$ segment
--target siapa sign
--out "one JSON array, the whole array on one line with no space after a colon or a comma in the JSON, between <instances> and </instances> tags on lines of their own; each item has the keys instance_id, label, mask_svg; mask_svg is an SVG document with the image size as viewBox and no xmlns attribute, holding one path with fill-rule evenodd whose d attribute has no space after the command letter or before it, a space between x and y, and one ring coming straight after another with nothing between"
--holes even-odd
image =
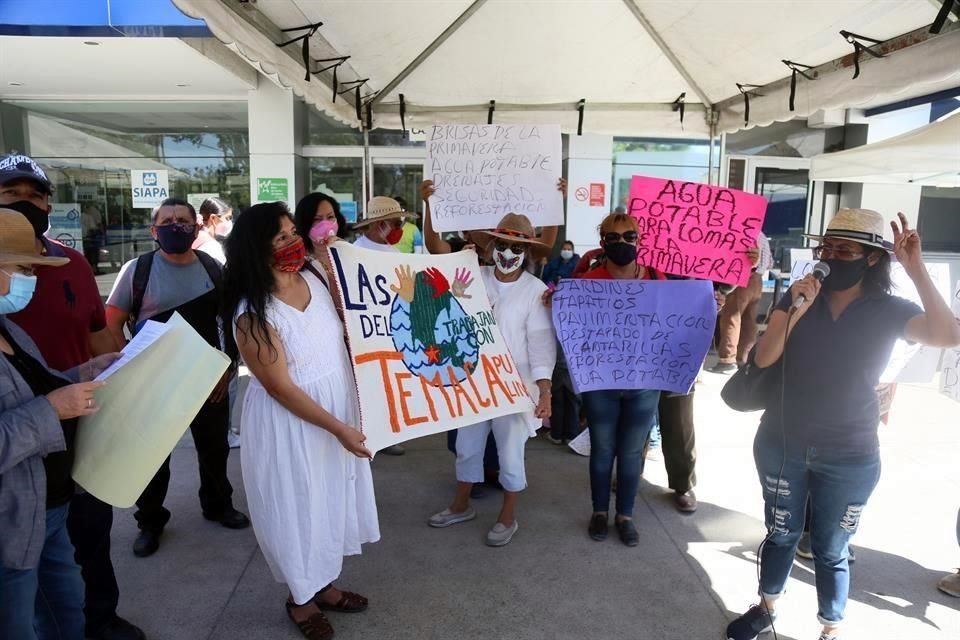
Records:
<instances>
[{"instance_id":1,"label":"siapa sign","mask_svg":"<svg viewBox=\"0 0 960 640\"><path fill-rule=\"evenodd\" d=\"M80 208L78 203L52 203L52 210L49 215L49 227L45 235L50 238L68 247L83 252L83 234Z\"/></svg>"},{"instance_id":2,"label":"siapa sign","mask_svg":"<svg viewBox=\"0 0 960 640\"><path fill-rule=\"evenodd\" d=\"M162 201L169 197L168 170L131 170L132 202L133 208L148 208L152 209L160 205Z\"/></svg>"}]
</instances>

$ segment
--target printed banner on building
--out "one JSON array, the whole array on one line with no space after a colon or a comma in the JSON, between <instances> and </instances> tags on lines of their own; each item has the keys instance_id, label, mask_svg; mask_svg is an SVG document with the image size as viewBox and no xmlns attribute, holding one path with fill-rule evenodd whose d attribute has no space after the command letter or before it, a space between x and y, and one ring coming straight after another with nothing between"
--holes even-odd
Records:
<instances>
[{"instance_id":1,"label":"printed banner on building","mask_svg":"<svg viewBox=\"0 0 960 640\"><path fill-rule=\"evenodd\" d=\"M692 388L713 338L717 312L712 284L706 281L690 280L686 281L580 280L561 280L552 299L553 321L577 392L611 389L655 389L685 393Z\"/></svg>"},{"instance_id":2,"label":"printed banner on building","mask_svg":"<svg viewBox=\"0 0 960 640\"><path fill-rule=\"evenodd\" d=\"M428 131L423 176L433 181L436 191L429 201L434 229L438 232L495 228L502 217L510 212L526 215L535 226L563 225L563 196L556 186L562 174L562 149L559 125L434 125Z\"/></svg>"},{"instance_id":3,"label":"printed banner on building","mask_svg":"<svg viewBox=\"0 0 960 640\"><path fill-rule=\"evenodd\" d=\"M727 188L697 183L633 175L630 186L628 213L638 220L640 237L637 262L667 273L747 286L752 267L746 252L756 246L766 212L767 200L761 196Z\"/></svg>"},{"instance_id":4,"label":"printed banner on building","mask_svg":"<svg viewBox=\"0 0 960 640\"><path fill-rule=\"evenodd\" d=\"M83 232L82 217L79 204L75 203L52 203L52 210L49 215L49 227L45 234L49 238L57 241L68 247L83 252Z\"/></svg>"},{"instance_id":5,"label":"printed banner on building","mask_svg":"<svg viewBox=\"0 0 960 640\"><path fill-rule=\"evenodd\" d=\"M162 201L169 197L169 183L167 170L131 170L132 208L147 208L152 209L160 205Z\"/></svg>"},{"instance_id":6,"label":"printed banner on building","mask_svg":"<svg viewBox=\"0 0 960 640\"><path fill-rule=\"evenodd\" d=\"M530 410L534 407L493 316L474 251L439 256L399 254L360 249L339 241L331 249L332 263L336 271L338 294L342 303L360 401L361 423L367 446L373 452L404 441L477 423L491 418Z\"/></svg>"}]
</instances>

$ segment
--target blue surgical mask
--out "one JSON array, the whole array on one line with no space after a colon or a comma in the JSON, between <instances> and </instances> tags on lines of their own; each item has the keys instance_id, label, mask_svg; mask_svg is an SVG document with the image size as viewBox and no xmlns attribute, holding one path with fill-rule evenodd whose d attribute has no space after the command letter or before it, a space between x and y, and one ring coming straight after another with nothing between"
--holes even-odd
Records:
<instances>
[{"instance_id":1,"label":"blue surgical mask","mask_svg":"<svg viewBox=\"0 0 960 640\"><path fill-rule=\"evenodd\" d=\"M7 294L0 296L0 315L14 314L24 309L30 302L33 296L36 286L37 280L37 276L27 276L20 273L13 273L2 271L10 276L9 290Z\"/></svg>"}]
</instances>

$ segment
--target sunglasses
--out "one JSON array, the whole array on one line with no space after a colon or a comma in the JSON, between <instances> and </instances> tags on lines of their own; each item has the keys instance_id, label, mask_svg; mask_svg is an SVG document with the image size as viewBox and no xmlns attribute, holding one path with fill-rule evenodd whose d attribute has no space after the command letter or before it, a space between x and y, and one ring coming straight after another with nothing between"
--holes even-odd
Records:
<instances>
[{"instance_id":1,"label":"sunglasses","mask_svg":"<svg viewBox=\"0 0 960 640\"><path fill-rule=\"evenodd\" d=\"M613 232L609 232L604 235L603 238L605 244L614 244L622 241L631 244L636 244L638 240L638 232L630 230L623 233Z\"/></svg>"},{"instance_id":2,"label":"sunglasses","mask_svg":"<svg viewBox=\"0 0 960 640\"><path fill-rule=\"evenodd\" d=\"M523 243L509 243L506 241L498 239L494 243L495 249L502 252L509 250L515 254L521 254L526 251L527 245Z\"/></svg>"}]
</instances>

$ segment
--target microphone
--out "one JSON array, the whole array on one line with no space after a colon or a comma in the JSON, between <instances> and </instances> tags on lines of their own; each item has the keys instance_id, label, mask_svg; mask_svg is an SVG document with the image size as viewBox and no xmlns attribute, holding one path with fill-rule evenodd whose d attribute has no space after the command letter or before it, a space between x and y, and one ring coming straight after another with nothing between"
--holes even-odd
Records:
<instances>
[{"instance_id":1,"label":"microphone","mask_svg":"<svg viewBox=\"0 0 960 640\"><path fill-rule=\"evenodd\" d=\"M812 275L817 281L822 283L825 278L830 275L830 266L826 263L822 261L817 262L812 271ZM794 302L791 308L792 311L799 310L807 301L806 297L801 293Z\"/></svg>"}]
</instances>

